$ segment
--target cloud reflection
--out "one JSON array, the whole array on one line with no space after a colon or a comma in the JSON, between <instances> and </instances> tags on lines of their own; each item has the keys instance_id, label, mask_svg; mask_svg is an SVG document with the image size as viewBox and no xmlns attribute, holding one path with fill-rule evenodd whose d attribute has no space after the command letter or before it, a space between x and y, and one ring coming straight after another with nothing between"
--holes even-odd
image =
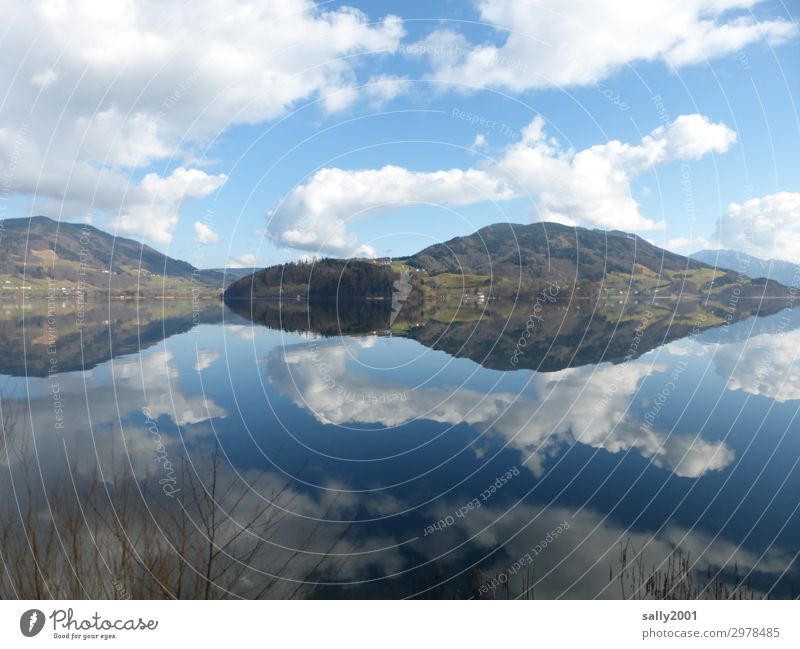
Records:
<instances>
[{"instance_id":1,"label":"cloud reflection","mask_svg":"<svg viewBox=\"0 0 800 649\"><path fill-rule=\"evenodd\" d=\"M641 430L641 422L629 409L644 378L665 368L644 363L604 364L533 375L529 385L519 392L482 392L464 387L416 387L393 379L385 372L368 371L350 359L358 356L358 346L340 339L291 346L273 352L268 361L268 379L297 405L309 411L319 422L338 425L359 423L393 427L418 419L448 424L466 423L489 433L499 435L509 444L530 456L527 465L535 475L541 475L546 458L556 455L560 446L579 443L613 453L636 451L656 465L683 477L698 477L709 471L722 469L734 459L734 452L722 442L708 442L696 435L670 433L653 428ZM608 385L616 386L612 394L608 392Z\"/></svg>"}]
</instances>

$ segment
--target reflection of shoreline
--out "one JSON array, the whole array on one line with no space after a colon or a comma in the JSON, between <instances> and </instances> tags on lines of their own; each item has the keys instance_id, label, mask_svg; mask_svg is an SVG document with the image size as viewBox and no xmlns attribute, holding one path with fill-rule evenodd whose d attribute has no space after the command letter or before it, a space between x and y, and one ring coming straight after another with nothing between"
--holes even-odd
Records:
<instances>
[{"instance_id":1,"label":"reflection of shoreline","mask_svg":"<svg viewBox=\"0 0 800 649\"><path fill-rule=\"evenodd\" d=\"M88 301L82 305L59 300L57 295L47 300L28 302L9 309L7 303L0 303L0 346L0 375L40 377L54 374L51 349L58 349L57 373L90 369L110 359L141 351L171 336L188 331L198 324L192 303L186 300L112 300L106 303ZM220 302L211 302L209 307L203 310L201 324L213 324L222 321L224 308ZM33 331L46 332L47 336L30 336Z\"/></svg>"},{"instance_id":2,"label":"reflection of shoreline","mask_svg":"<svg viewBox=\"0 0 800 649\"><path fill-rule=\"evenodd\" d=\"M62 292L71 302L76 303L83 299L90 298L95 301L104 300L115 300L148 301L173 300L178 301L191 300L196 293L190 290L181 289L170 292L149 289L145 290L138 290L122 289L109 291L93 286L84 280L78 280L78 289L71 287ZM46 300L50 283L60 285L59 280L46 279L43 285L39 279L32 285L28 285L12 292L0 293L0 303L9 302L21 302L23 294L25 301L42 299ZM197 294L201 300L209 300L220 301L221 290L206 287L202 287Z\"/></svg>"},{"instance_id":3,"label":"reflection of shoreline","mask_svg":"<svg viewBox=\"0 0 800 649\"><path fill-rule=\"evenodd\" d=\"M460 304L404 304L402 309L393 312L388 302L319 300L294 303L277 299L241 300L226 299L227 306L243 317L273 330L310 333L325 337L369 334L410 338L432 349L444 351L454 357L470 359L489 369L504 370L531 369L541 372L552 372L605 362L617 363L632 360L661 345L720 329L725 320L722 306L704 302L696 297L654 302L615 300L603 302L557 297L551 289L548 294L554 301L541 299L534 304L535 327L531 326L531 306L525 301L494 299L481 305L471 302ZM783 307L783 301L740 298L737 315L743 322L751 317L768 318Z\"/></svg>"}]
</instances>

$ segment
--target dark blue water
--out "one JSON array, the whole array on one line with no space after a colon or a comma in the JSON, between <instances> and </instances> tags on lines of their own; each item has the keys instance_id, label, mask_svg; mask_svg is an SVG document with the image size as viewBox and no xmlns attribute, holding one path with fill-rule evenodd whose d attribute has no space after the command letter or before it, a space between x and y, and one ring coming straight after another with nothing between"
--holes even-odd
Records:
<instances>
[{"instance_id":1,"label":"dark blue water","mask_svg":"<svg viewBox=\"0 0 800 649\"><path fill-rule=\"evenodd\" d=\"M727 595L789 597L799 592L797 553L800 548L800 427L796 418L800 401L800 320L795 313L755 318L660 345L625 363L587 363L549 372L495 370L403 337L372 335L322 337L265 328L213 306L194 324L140 341L141 352L109 352L85 363L87 370L2 378L5 412L18 411L17 439L29 442L22 455L6 454L5 477L19 475L22 456L34 458L34 475L46 486L97 481L109 486L111 472L146 487L140 499L163 498L158 486L188 490L176 467L193 466L208 485L207 458L218 447L220 480L231 488L214 496L233 524L245 526L259 503L267 503L273 514L258 540L264 546L235 587L240 596L251 596L266 573L276 581L265 596L358 597L494 597L579 598L644 596L643 577L670 575L672 595L710 596L724 584ZM28 339L42 333L28 325ZM52 356L64 356L75 351L62 348ZM60 420L53 401L61 402Z\"/></svg>"}]
</instances>

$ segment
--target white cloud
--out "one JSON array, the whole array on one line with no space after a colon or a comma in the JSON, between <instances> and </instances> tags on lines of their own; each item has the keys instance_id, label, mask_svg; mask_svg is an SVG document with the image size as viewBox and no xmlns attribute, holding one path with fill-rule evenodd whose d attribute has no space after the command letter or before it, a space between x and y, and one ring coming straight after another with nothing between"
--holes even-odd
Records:
<instances>
[{"instance_id":1,"label":"white cloud","mask_svg":"<svg viewBox=\"0 0 800 649\"><path fill-rule=\"evenodd\" d=\"M689 254L712 247L707 239L702 236L695 236L693 237L676 237L660 242L655 242L655 244L668 250L682 254Z\"/></svg>"},{"instance_id":2,"label":"white cloud","mask_svg":"<svg viewBox=\"0 0 800 649\"><path fill-rule=\"evenodd\" d=\"M681 250L687 248L693 240L685 237L676 237L667 241L664 247L669 250Z\"/></svg>"},{"instance_id":3,"label":"white cloud","mask_svg":"<svg viewBox=\"0 0 800 649\"><path fill-rule=\"evenodd\" d=\"M278 244L310 251L320 251L361 256L374 256L374 250L367 246L359 246L355 236L347 231L348 224L368 216L416 203L463 205L489 200L503 200L511 198L515 195L505 182L484 171L473 169L455 169L432 172L413 172L398 166L388 165L383 168L351 171L335 168L327 168L319 171L306 183L297 187L267 215L269 234Z\"/></svg>"},{"instance_id":4,"label":"white cloud","mask_svg":"<svg viewBox=\"0 0 800 649\"><path fill-rule=\"evenodd\" d=\"M525 0L479 0L478 5L481 20L498 31L502 44L489 43L471 44L461 35L447 29L435 32L405 51L427 55L437 80L469 86L499 87L517 92L537 88L585 85L598 82L623 67L638 61L662 60L673 66L692 64L735 51L759 40L776 45L796 36L797 28L788 20L757 21L747 10L757 4L759 0L683 0L678 3L667 0L652 0L646 3L629 0L607 0L601 3L590 0L539 0L533 4ZM732 16L730 10L741 10Z\"/></svg>"},{"instance_id":5,"label":"white cloud","mask_svg":"<svg viewBox=\"0 0 800 649\"><path fill-rule=\"evenodd\" d=\"M780 259L794 262L800 259L800 193L782 192L749 200L741 204L731 203L726 212L718 221L714 239L723 247L741 251L766 259Z\"/></svg>"},{"instance_id":6,"label":"white cloud","mask_svg":"<svg viewBox=\"0 0 800 649\"><path fill-rule=\"evenodd\" d=\"M215 232L206 224L197 220L193 226L195 234L195 239L198 243L206 245L217 243L219 240L219 235Z\"/></svg>"},{"instance_id":7,"label":"white cloud","mask_svg":"<svg viewBox=\"0 0 800 649\"><path fill-rule=\"evenodd\" d=\"M687 160L698 159L711 152L721 153L727 151L737 140L736 133L722 123L713 123L707 117L698 114L680 115L674 122L656 129L648 136L643 139L641 148L644 154L643 167L648 168L655 164L668 160Z\"/></svg>"},{"instance_id":8,"label":"white cloud","mask_svg":"<svg viewBox=\"0 0 800 649\"><path fill-rule=\"evenodd\" d=\"M198 169L188 169L179 166L169 176L163 177L155 173L147 174L136 189L141 198L137 201L130 200L118 216L112 219L111 224L121 233L142 236L158 243L168 244L171 240L172 231L177 223L181 204L186 200L198 199L210 194L223 185L227 178L224 174L212 176Z\"/></svg>"},{"instance_id":9,"label":"white cloud","mask_svg":"<svg viewBox=\"0 0 800 649\"><path fill-rule=\"evenodd\" d=\"M51 84L55 82L59 75L52 69L47 69L35 74L34 74L31 80L33 84L40 88L42 90L46 90Z\"/></svg>"},{"instance_id":10,"label":"white cloud","mask_svg":"<svg viewBox=\"0 0 800 649\"><path fill-rule=\"evenodd\" d=\"M75 121L75 134L83 143L77 155L84 159L92 160L115 167L130 168L145 166L151 161L168 157L174 149L166 144L158 135L159 127L156 117L140 112L130 115L122 115L116 107L96 113L90 117L78 117Z\"/></svg>"},{"instance_id":11,"label":"white cloud","mask_svg":"<svg viewBox=\"0 0 800 649\"><path fill-rule=\"evenodd\" d=\"M472 144L472 148L477 149L487 146L487 139L485 135L480 133L475 136Z\"/></svg>"},{"instance_id":12,"label":"white cloud","mask_svg":"<svg viewBox=\"0 0 800 649\"><path fill-rule=\"evenodd\" d=\"M396 98L409 92L412 86L410 82L405 78L386 74L371 76L364 86L364 91L367 98L371 105L375 108L380 108Z\"/></svg>"},{"instance_id":13,"label":"white cloud","mask_svg":"<svg viewBox=\"0 0 800 649\"><path fill-rule=\"evenodd\" d=\"M141 235L157 243L169 243L183 202L208 196L227 181L226 174L210 174L199 169L178 166L167 175L150 172L137 182L126 172L119 168L99 166L90 159L84 159L74 151L64 158L65 150L53 145L47 156L43 156L38 139L46 136L49 131L40 132L30 123L23 128L0 128L0 166L12 171L9 189L12 193L34 195L37 205L45 204L48 209L39 211L47 213L51 209L61 215L83 220L92 217L92 212L99 211L111 217L107 223L123 234ZM125 155L133 156L132 149L127 149Z\"/></svg>"},{"instance_id":14,"label":"white cloud","mask_svg":"<svg viewBox=\"0 0 800 649\"><path fill-rule=\"evenodd\" d=\"M635 145L626 144L616 140L577 151L562 149L558 142L545 136L543 119L538 117L524 129L522 141L509 147L504 158L498 164L498 168L516 178L527 191L538 196L537 212L540 219L580 225L592 225L631 231L644 231L662 228L664 224L643 216L631 191L631 179L655 166L678 159L693 159L712 152L725 152L736 140L736 134L722 123L713 123L703 115L681 115L672 123L657 128Z\"/></svg>"},{"instance_id":15,"label":"white cloud","mask_svg":"<svg viewBox=\"0 0 800 649\"><path fill-rule=\"evenodd\" d=\"M258 266L259 260L257 256L251 253L246 253L237 257L230 258L226 266L229 268L248 268Z\"/></svg>"},{"instance_id":16,"label":"white cloud","mask_svg":"<svg viewBox=\"0 0 800 649\"><path fill-rule=\"evenodd\" d=\"M778 45L797 36L797 27L789 21L781 20L755 21L751 16L742 16L725 22L714 20L703 20L693 23L690 31L682 41L665 54L665 59L675 67L700 62L739 50L752 43L763 40L772 45ZM756 4L753 2L728 2L728 5Z\"/></svg>"},{"instance_id":17,"label":"white cloud","mask_svg":"<svg viewBox=\"0 0 800 649\"><path fill-rule=\"evenodd\" d=\"M122 232L143 235L158 243L169 243L182 200L205 196L225 178L196 169L196 154L232 125L257 123L282 115L298 101L320 98L323 108L334 111L352 103L359 57L394 51L403 35L402 21L391 16L372 22L364 13L346 6L329 10L309 0L254 4L238 0L198 0L187 13L181 6L149 0L61 1L37 0L7 10L9 24L4 37L0 83L7 91L0 120L0 166L6 167L10 159L1 135L25 127L25 140L19 147L11 193L35 196L34 202L70 218L82 217L93 209L112 217ZM158 159L183 164L178 174L148 173L141 182L131 175L131 170L151 170ZM385 79L385 95L392 83Z\"/></svg>"},{"instance_id":18,"label":"white cloud","mask_svg":"<svg viewBox=\"0 0 800 649\"><path fill-rule=\"evenodd\" d=\"M736 141L736 134L722 123L712 123L705 115L681 115L672 123L658 127L634 145L614 140L578 151L563 148L557 140L546 137L544 120L538 116L522 130L522 140L508 146L499 161L479 168L453 169L431 172L417 172L396 166L350 171L337 168L322 169L296 188L268 214L268 233L277 244L294 248L340 254L368 255L371 250L359 246L356 236L347 229L354 221L416 203L461 206L487 201L503 201L533 195L536 199L536 214L542 220L641 231L660 229L665 225L641 214L631 189L631 179L658 165L679 159L695 159L712 152L723 153Z\"/></svg>"}]
</instances>

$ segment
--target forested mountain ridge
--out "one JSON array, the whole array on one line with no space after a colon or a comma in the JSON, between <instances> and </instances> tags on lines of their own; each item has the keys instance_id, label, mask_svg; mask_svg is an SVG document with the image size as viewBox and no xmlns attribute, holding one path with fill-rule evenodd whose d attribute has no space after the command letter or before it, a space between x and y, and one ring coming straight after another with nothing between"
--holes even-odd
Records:
<instances>
[{"instance_id":1,"label":"forested mountain ridge","mask_svg":"<svg viewBox=\"0 0 800 649\"><path fill-rule=\"evenodd\" d=\"M391 299L393 284L398 275L390 264L368 260L324 259L312 262L293 262L269 267L233 282L225 291L225 297L233 299L262 298L275 298L294 299L298 296L302 298L319 299L337 298L346 300L367 298L374 299Z\"/></svg>"},{"instance_id":2,"label":"forested mountain ridge","mask_svg":"<svg viewBox=\"0 0 800 649\"><path fill-rule=\"evenodd\" d=\"M325 259L314 262L286 264L268 268L234 282L226 291L225 298L238 299L258 298L331 299L391 298L400 280L412 286L409 299L447 301L500 298L516 299L534 296L549 282L559 287L561 297L595 298L621 294L652 295L662 298L708 295L720 303L736 297L753 298L778 298L786 294L786 288L772 280L743 278L739 273L720 268L664 250L635 235L617 231L592 230L553 223L514 224L505 223L487 226L472 234L428 247L413 255L393 260L355 260Z\"/></svg>"}]
</instances>

